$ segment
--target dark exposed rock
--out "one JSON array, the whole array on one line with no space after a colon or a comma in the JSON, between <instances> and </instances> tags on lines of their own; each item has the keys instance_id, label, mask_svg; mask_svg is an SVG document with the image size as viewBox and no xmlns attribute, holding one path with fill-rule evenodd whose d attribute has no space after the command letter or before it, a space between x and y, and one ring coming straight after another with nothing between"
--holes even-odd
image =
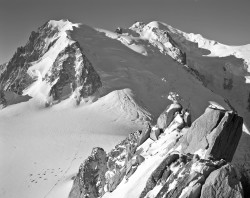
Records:
<instances>
[{"instance_id":1,"label":"dark exposed rock","mask_svg":"<svg viewBox=\"0 0 250 198\"><path fill-rule=\"evenodd\" d=\"M98 148L94 148L91 154L84 162L80 167L77 176L75 177L73 186L69 195L69 198L95 198L99 197L104 194L104 188L106 179L105 178L105 174L107 170L107 161L106 163L107 157L105 151L101 148L96 147Z\"/></svg>"},{"instance_id":2,"label":"dark exposed rock","mask_svg":"<svg viewBox=\"0 0 250 198\"><path fill-rule=\"evenodd\" d=\"M209 107L202 116L192 123L191 127L187 128L184 137L180 136L181 140L177 141L169 142L168 145L161 147L166 150L160 154L161 157L156 167L147 178L139 196L141 198L147 197L162 198L199 198L204 195L204 197L242 197L243 193L241 184L232 166L228 164L233 155L241 134L242 118L233 112ZM141 164L146 165L150 160L152 152L149 151L150 155L145 154L151 146L155 148L158 140L160 147L165 143L161 139L167 134L162 134L159 139L155 135L155 141L148 148L144 146L138 148L150 135L151 128L149 124L147 130L143 133L139 131L132 133L112 150L108 155L105 162L102 166L108 168L100 168L101 176L106 175L102 183L98 182L98 189L102 192L113 192L125 177L125 183L130 181L130 177L139 169ZM84 189L96 189L95 183L89 182L86 187L79 185L80 171L75 179L74 185L71 192L75 192L76 197L81 197L79 192L88 192ZM182 114L180 114L181 108L177 108L170 127L175 126L175 130L181 133L176 120L180 120ZM199 149L206 150L206 155L202 156L195 154ZM222 186L228 189L229 193L224 192ZM101 195L95 194L96 198ZM212 192L216 191L216 196ZM172 130L167 132L169 133L173 132Z\"/></svg>"},{"instance_id":3,"label":"dark exposed rock","mask_svg":"<svg viewBox=\"0 0 250 198\"><path fill-rule=\"evenodd\" d=\"M130 134L127 138L117 145L106 155L103 149L99 148L95 148L92 153L90 157L82 164L76 177L75 178L73 186L69 196L71 198L99 197L103 194L104 190L111 192L117 187L124 177L128 178L134 173L137 168L145 159L144 157L139 154L135 154L136 148L138 147L138 143L140 139L140 135L139 130L135 132Z\"/></svg>"},{"instance_id":4,"label":"dark exposed rock","mask_svg":"<svg viewBox=\"0 0 250 198\"><path fill-rule=\"evenodd\" d=\"M243 121L242 117L241 117L236 114L232 112L225 112L224 116L219 124L208 137L209 145L209 146L208 150L206 154L206 158L210 155L216 159L224 159L229 162L231 161L238 145L238 143L242 134L242 129Z\"/></svg>"},{"instance_id":5,"label":"dark exposed rock","mask_svg":"<svg viewBox=\"0 0 250 198\"><path fill-rule=\"evenodd\" d=\"M194 76L195 76L197 80L198 80L206 87L208 86L209 82L206 77L206 76L200 73L197 69L189 67L187 68L184 67L184 69L185 69Z\"/></svg>"},{"instance_id":6,"label":"dark exposed rock","mask_svg":"<svg viewBox=\"0 0 250 198\"><path fill-rule=\"evenodd\" d=\"M92 65L83 52L78 42L74 42L59 53L51 68L42 80L45 80L51 84L51 89L49 93L48 101L46 103L47 107L51 104L51 99L58 100L66 98L75 90L74 94L77 104L79 104L82 97L93 95L102 84L99 76L94 69ZM43 59L43 55L61 39L60 31L64 31L58 26L49 21L35 31L32 32L27 43L24 47L19 47L14 55L7 65L1 65L0 80L1 90L12 92L21 96L24 90L35 81L37 80L37 76L28 70L35 61L39 61ZM1 104L4 104L3 99L2 100ZM0 98L4 98L3 94Z\"/></svg>"},{"instance_id":7,"label":"dark exposed rock","mask_svg":"<svg viewBox=\"0 0 250 198\"><path fill-rule=\"evenodd\" d=\"M250 113L250 92L248 98L248 104L247 109Z\"/></svg>"},{"instance_id":8,"label":"dark exposed rock","mask_svg":"<svg viewBox=\"0 0 250 198\"><path fill-rule=\"evenodd\" d=\"M143 156L136 154L134 157L127 162L126 163L126 171L125 178L127 179L135 172L137 168L145 159Z\"/></svg>"},{"instance_id":9,"label":"dark exposed rock","mask_svg":"<svg viewBox=\"0 0 250 198\"><path fill-rule=\"evenodd\" d=\"M141 132L140 137L138 144L141 145L142 144L150 137L151 127L149 123L147 123L147 125L146 129L145 129Z\"/></svg>"},{"instance_id":10,"label":"dark exposed rock","mask_svg":"<svg viewBox=\"0 0 250 198\"><path fill-rule=\"evenodd\" d=\"M130 170L134 164L134 166L132 171L135 171L137 167L143 160L139 155L140 154L135 154L135 152L138 146L141 139L141 135L139 131L130 134L127 138L117 145L108 154L108 171L106 174L106 181L107 191L111 192L117 187L125 176L127 172L127 177L131 176L131 172ZM133 165L133 160L134 162L133 157L136 159ZM151 129L150 125L149 128Z\"/></svg>"},{"instance_id":11,"label":"dark exposed rock","mask_svg":"<svg viewBox=\"0 0 250 198\"><path fill-rule=\"evenodd\" d=\"M117 27L115 31L116 33L121 34L122 34L122 28L121 27Z\"/></svg>"},{"instance_id":12,"label":"dark exposed rock","mask_svg":"<svg viewBox=\"0 0 250 198\"><path fill-rule=\"evenodd\" d=\"M185 65L187 63L186 58L186 53L181 50L179 46L174 40L170 34L169 32L165 32L164 35L166 35L168 39L168 40L172 45L174 48L178 49L178 53L179 55L177 59L181 64Z\"/></svg>"},{"instance_id":13,"label":"dark exposed rock","mask_svg":"<svg viewBox=\"0 0 250 198\"><path fill-rule=\"evenodd\" d=\"M249 165L246 161L245 159L245 162L242 164L238 164L237 163L236 168L240 176L240 179L242 186L244 194L244 197L247 198L245 197L250 197L250 172Z\"/></svg>"},{"instance_id":14,"label":"dark exposed rock","mask_svg":"<svg viewBox=\"0 0 250 198\"><path fill-rule=\"evenodd\" d=\"M242 133L242 129L243 119L235 113L231 112L226 112L223 110L217 109L207 108L205 113L196 120L189 129L185 136L182 139L181 146L182 144L182 150L186 153L194 153L199 150L207 150L205 158L207 159L210 157L217 159L224 159L227 161L231 161L237 146Z\"/></svg>"},{"instance_id":15,"label":"dark exposed rock","mask_svg":"<svg viewBox=\"0 0 250 198\"><path fill-rule=\"evenodd\" d=\"M7 104L4 94L4 93L3 89L0 89L0 109L4 108Z\"/></svg>"},{"instance_id":16,"label":"dark exposed rock","mask_svg":"<svg viewBox=\"0 0 250 198\"><path fill-rule=\"evenodd\" d=\"M19 95L14 92L10 91L3 91L1 92L0 90L0 106L2 103L3 107L10 105L16 104L21 102L25 102L29 100L31 97L27 95Z\"/></svg>"},{"instance_id":17,"label":"dark exposed rock","mask_svg":"<svg viewBox=\"0 0 250 198\"><path fill-rule=\"evenodd\" d=\"M240 179L237 175L235 170L232 165L228 164L212 172L206 180L204 185L202 187L201 194L200 198L209 198L213 197L220 198L243 198L243 191L242 186L239 179Z\"/></svg>"},{"instance_id":18,"label":"dark exposed rock","mask_svg":"<svg viewBox=\"0 0 250 198\"><path fill-rule=\"evenodd\" d=\"M1 74L0 79L0 83L3 87L4 91L12 91L20 95L21 95L23 90L34 81L30 76L26 73L31 64L30 63L39 59L47 50L46 42L46 38L52 38L59 31L50 27L49 23L45 23L44 25L39 28L36 32L34 30L31 34L27 43L24 47L19 47L10 61L9 61L5 71Z\"/></svg>"},{"instance_id":19,"label":"dark exposed rock","mask_svg":"<svg viewBox=\"0 0 250 198\"><path fill-rule=\"evenodd\" d=\"M163 179L164 181L169 174L170 176L170 174L169 170L166 171L169 171L164 174L164 173L165 171L171 163L175 162L179 157L179 155L177 154L172 154L174 155L167 156L162 162L154 171L149 178L144 189L141 194L140 197L141 198L145 197L147 193L155 187L157 183L163 176L164 175L164 179Z\"/></svg>"},{"instance_id":20,"label":"dark exposed rock","mask_svg":"<svg viewBox=\"0 0 250 198\"><path fill-rule=\"evenodd\" d=\"M186 126L190 127L192 123L191 120L191 115L189 111L186 111L184 114L183 118L185 123L185 127Z\"/></svg>"},{"instance_id":21,"label":"dark exposed rock","mask_svg":"<svg viewBox=\"0 0 250 198\"><path fill-rule=\"evenodd\" d=\"M181 113L182 107L182 105L176 102L177 103L174 103L168 106L165 110L159 117L157 120L157 123L158 127L164 129L168 127L169 125L173 120L175 116L176 111L177 112Z\"/></svg>"},{"instance_id":22,"label":"dark exposed rock","mask_svg":"<svg viewBox=\"0 0 250 198\"><path fill-rule=\"evenodd\" d=\"M188 197L190 198L199 197L201 189L201 186L204 184L205 180L211 172L225 164L225 161L219 162L221 161L203 160L199 160L197 161L192 159L187 156L187 158L188 158L186 162L178 163L170 165L170 167L174 165L178 168L178 171L171 173L169 177L155 197L158 198L168 197L169 198L179 198L182 194L182 197Z\"/></svg>"},{"instance_id":23,"label":"dark exposed rock","mask_svg":"<svg viewBox=\"0 0 250 198\"><path fill-rule=\"evenodd\" d=\"M0 64L0 77L1 75L7 68L8 62L6 63Z\"/></svg>"},{"instance_id":24,"label":"dark exposed rock","mask_svg":"<svg viewBox=\"0 0 250 198\"><path fill-rule=\"evenodd\" d=\"M53 84L52 89L51 87L50 93L54 100L59 100L63 95L63 89L68 85L73 93L77 89L78 94L76 95L79 97L86 97L91 95L95 93L97 89L101 87L102 85L99 75L97 74L92 65L85 55L84 55L78 41L67 47L61 52L60 52L53 65L51 69L45 77L45 80Z\"/></svg>"}]
</instances>

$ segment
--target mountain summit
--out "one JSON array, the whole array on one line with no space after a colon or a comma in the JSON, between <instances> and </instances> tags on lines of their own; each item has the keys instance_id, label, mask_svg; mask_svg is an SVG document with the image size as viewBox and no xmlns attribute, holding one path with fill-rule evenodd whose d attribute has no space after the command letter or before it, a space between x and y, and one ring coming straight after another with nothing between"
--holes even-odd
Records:
<instances>
[{"instance_id":1,"label":"mountain summit","mask_svg":"<svg viewBox=\"0 0 250 198\"><path fill-rule=\"evenodd\" d=\"M182 119L187 121L183 132L183 126L175 128L178 137L184 135L185 130L189 129L192 122L204 114L205 108L216 109L219 116L216 125L225 117L229 119L229 126L236 116L238 120L244 119L242 136L239 135L239 146L232 149L229 159L235 164L249 162L249 154L250 98L249 74L250 62L250 45L240 46L228 46L205 38L198 34L186 33L161 22L154 21L149 23L137 22L128 28L118 27L115 31L110 31L64 20L57 21L53 20L47 22L37 30L32 32L26 45L18 48L16 52L8 63L0 66L0 133L5 141L1 142L9 155L3 155L4 166L0 170L0 177L5 181L1 185L1 197L15 197L16 195L12 188L18 189L19 197L67 197L73 183L72 176L75 175L83 158L87 158L93 146L104 147L94 151L89 160L96 156L103 160L104 153L103 149L110 150L120 141L133 131L141 130L154 125L161 129L161 133L155 129L151 136L158 140L159 135L163 136L162 129L170 133L168 126L175 119L176 123L180 123ZM180 104L183 111L165 110L173 104ZM195 162L185 152L185 160ZM216 165L218 159L204 162ZM156 147L165 143L160 141L151 145ZM216 166L218 170L228 163L223 162L220 166ZM15 164L19 164L23 171L19 171ZM63 186L67 189L67 193L62 193ZM236 128L241 128L242 124L235 124ZM234 172L228 165L225 169ZM7 175L10 166L12 171ZM165 119L170 116L171 121ZM75 182L80 181L78 176ZM104 185L100 183L102 190ZM202 122L206 126L206 121ZM182 158L179 154L178 159Z\"/></svg>"}]
</instances>

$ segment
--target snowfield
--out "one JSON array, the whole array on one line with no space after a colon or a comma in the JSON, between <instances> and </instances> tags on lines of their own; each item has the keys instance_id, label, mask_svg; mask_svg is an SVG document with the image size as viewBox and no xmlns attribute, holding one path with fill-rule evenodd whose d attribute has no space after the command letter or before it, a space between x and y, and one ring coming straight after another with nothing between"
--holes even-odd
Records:
<instances>
[{"instance_id":1,"label":"snowfield","mask_svg":"<svg viewBox=\"0 0 250 198\"><path fill-rule=\"evenodd\" d=\"M47 109L43 108L32 99L28 102L13 105L1 111L0 116L0 178L0 197L24 197L28 198L41 197L49 197L53 198L58 197L67 197L73 182L72 178L78 170L80 164L89 154L94 146L100 146L108 150L113 147L126 136L128 132L136 130L143 127L141 122L134 115L133 108L129 113L125 112L130 109L116 108L122 104L116 104L113 99L115 94L111 93L99 101L92 103L76 107L68 100ZM113 103L108 103L109 99Z\"/></svg>"},{"instance_id":2,"label":"snowfield","mask_svg":"<svg viewBox=\"0 0 250 198\"><path fill-rule=\"evenodd\" d=\"M234 158L234 163L242 162L246 158L250 162L250 138L248 126L250 126L250 113L246 110L249 85L249 67L242 69L242 61L236 58L243 58L246 63L250 63L250 45L235 47L227 46L214 41L209 41L200 35L184 33L166 24L158 22L152 22L148 24L136 23L131 28L125 29L123 34L119 34L106 30L92 28L86 25L74 24L67 22L61 22L51 21L51 27L57 26L61 31L55 44L37 61L32 64L28 71L29 75L38 79L24 90L24 95L32 96L30 100L8 106L0 111L0 198L14 198L18 197L31 198L66 198L72 186L74 176L78 171L79 166L90 153L93 147L98 146L108 151L133 131L144 128L145 120L155 124L157 118L174 99L178 101L186 108L191 110L192 122L203 113L205 108L210 104L227 109L232 105L245 120L244 131ZM42 81L45 75L49 70L57 56L67 45L78 41L84 53L100 76L103 85L94 96L84 99L79 106L76 106L73 95L67 99L45 109L45 105L51 85ZM161 151L173 141L176 136L175 131L166 135L162 140L159 147L148 141L151 151L155 156L145 156L147 163L141 165L141 170L132 175L128 182L124 182L111 195L106 194L104 198L119 197L136 197L145 183L147 177L162 158ZM187 65L183 65L175 59L181 54L169 41L165 41L160 33L169 30L172 37L177 41L180 48L187 50ZM221 79L224 74L222 69L225 64L230 76L224 76L227 79L232 78L234 82L233 92L222 90ZM199 77L192 75L188 64L205 75L209 82L206 87ZM146 176L138 179L137 175L145 174ZM126 193L123 189L129 189ZM137 188L133 189L136 184Z\"/></svg>"}]
</instances>

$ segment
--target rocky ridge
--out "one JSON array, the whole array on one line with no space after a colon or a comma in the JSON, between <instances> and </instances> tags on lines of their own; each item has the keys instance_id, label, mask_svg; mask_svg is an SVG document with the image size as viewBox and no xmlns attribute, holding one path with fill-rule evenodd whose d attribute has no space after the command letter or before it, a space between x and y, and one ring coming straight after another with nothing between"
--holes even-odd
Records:
<instances>
[{"instance_id":1,"label":"rocky ridge","mask_svg":"<svg viewBox=\"0 0 250 198\"><path fill-rule=\"evenodd\" d=\"M150 26L150 24L146 24L141 22L136 22L138 23L133 24L129 29L137 33L141 38L145 38L146 39L154 46L158 48L160 52L166 55L168 55L178 62L184 65L186 64L186 53L182 50L181 49L172 37L169 32L170 31L163 30L156 27Z\"/></svg>"},{"instance_id":2,"label":"rocky ridge","mask_svg":"<svg viewBox=\"0 0 250 198\"><path fill-rule=\"evenodd\" d=\"M8 96L5 96L7 91L19 96L26 95L33 97L28 90L31 86L35 84L48 87L43 99L47 106L48 105L52 104L54 100L60 100L73 94L78 104L82 97L86 97L94 94L102 85L100 78L93 66L84 53L79 43L71 39L67 32L78 25L65 20L57 21L50 20L37 30L32 32L27 43L24 47L19 47L10 61L5 65L0 74L0 98L1 104L3 107L13 102L8 101ZM55 59L53 60L54 55Z\"/></svg>"},{"instance_id":3,"label":"rocky ridge","mask_svg":"<svg viewBox=\"0 0 250 198\"><path fill-rule=\"evenodd\" d=\"M240 180L240 176L232 164L230 164L242 133L242 129L243 119L234 112L216 108L212 106L208 107L202 116L193 122L190 127L189 122L185 121L185 113L180 104L173 102L163 113L158 119L158 125L151 127L149 122L144 130L132 133L107 154L100 148L94 148L90 157L81 165L68 198L103 197L127 197L154 198L169 197L194 198L217 197L244 197L243 188ZM93 180L82 180L82 175L95 175ZM99 150L99 156L95 153Z\"/></svg>"}]
</instances>

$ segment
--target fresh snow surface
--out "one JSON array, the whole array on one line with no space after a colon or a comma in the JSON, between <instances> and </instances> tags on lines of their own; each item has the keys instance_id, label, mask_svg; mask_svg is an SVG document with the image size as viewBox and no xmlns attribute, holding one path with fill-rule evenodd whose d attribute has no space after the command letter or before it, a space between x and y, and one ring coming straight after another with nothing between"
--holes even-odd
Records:
<instances>
[{"instance_id":1,"label":"fresh snow surface","mask_svg":"<svg viewBox=\"0 0 250 198\"><path fill-rule=\"evenodd\" d=\"M116 93L110 93L94 103L87 103L76 107L70 98L50 108L43 108L36 100L32 99L30 101L10 106L0 111L0 161L5 163L0 163L0 197L5 198L12 198L21 197L30 198L49 197L53 198L60 197L60 198L67 197L73 182L72 177L77 173L79 166L90 153L93 147L98 146L102 147L108 151L112 148L129 133L142 128L142 124L134 114L133 109L130 111L128 105L125 110L121 105L121 101L117 100Z\"/></svg>"}]
</instances>

